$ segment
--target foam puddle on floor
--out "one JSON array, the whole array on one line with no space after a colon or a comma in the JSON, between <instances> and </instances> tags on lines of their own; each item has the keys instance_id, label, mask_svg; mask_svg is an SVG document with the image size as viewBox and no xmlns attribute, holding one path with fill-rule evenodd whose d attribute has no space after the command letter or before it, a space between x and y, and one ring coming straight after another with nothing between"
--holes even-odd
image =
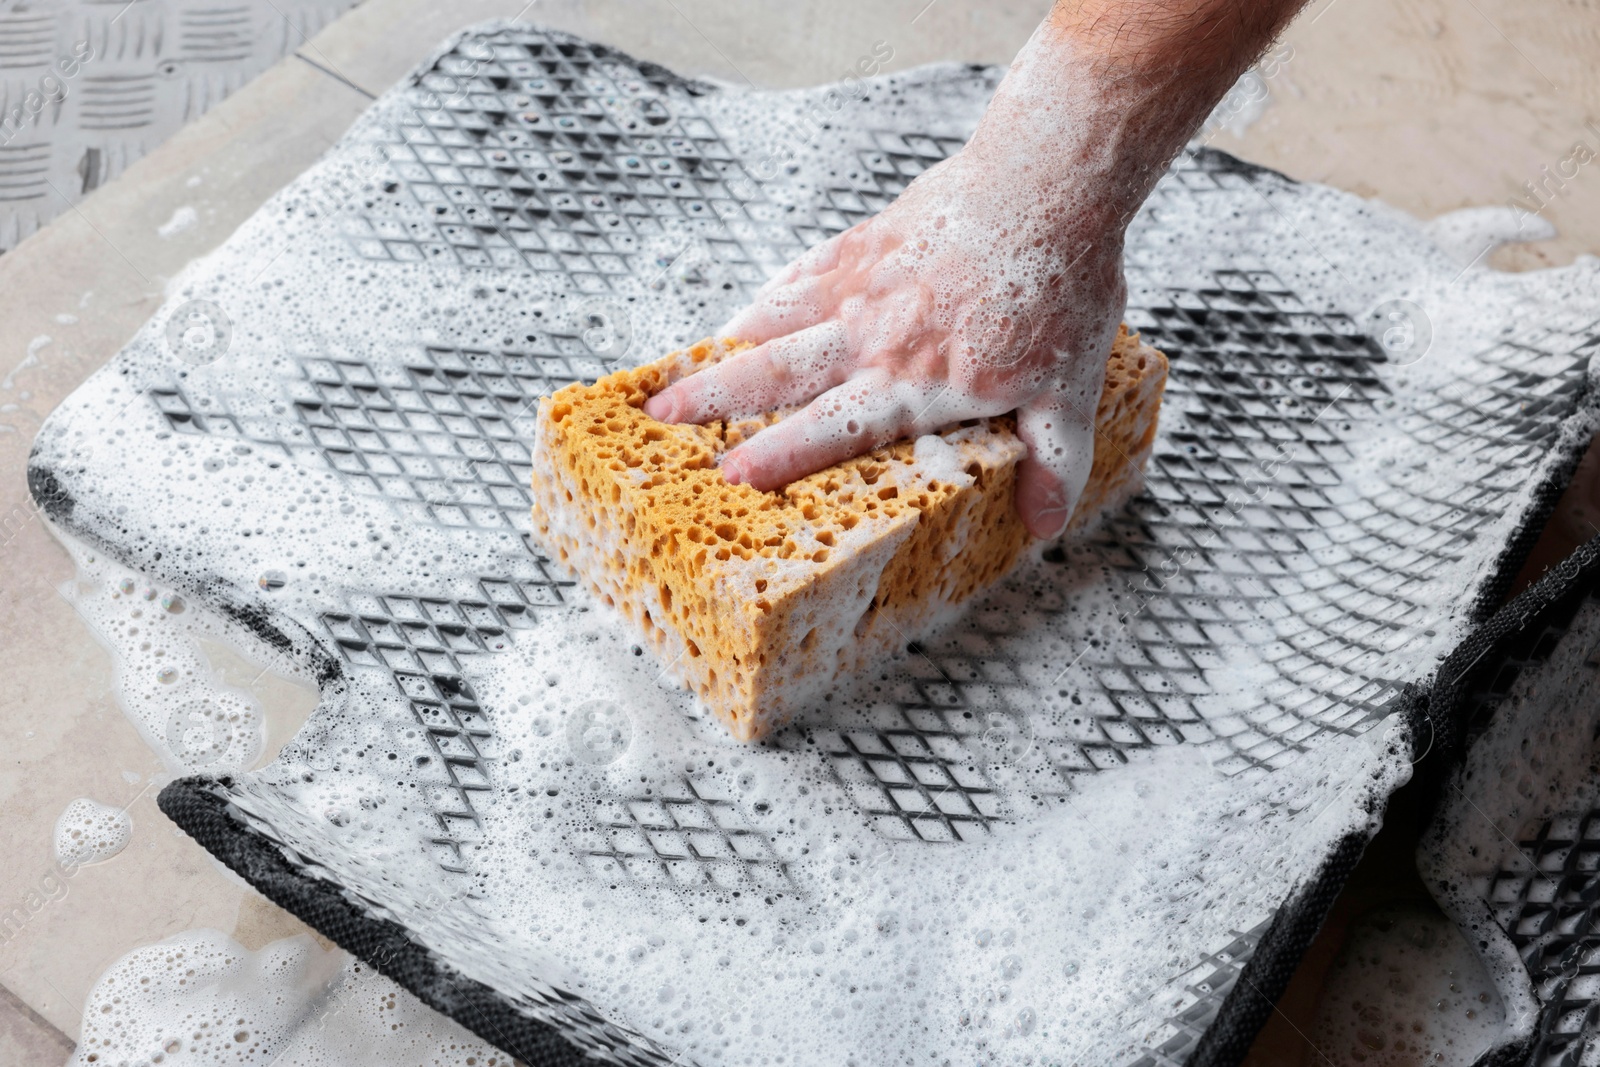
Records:
<instances>
[{"instance_id":1,"label":"foam puddle on floor","mask_svg":"<svg viewBox=\"0 0 1600 1067\"><path fill-rule=\"evenodd\" d=\"M75 867L111 859L126 847L132 835L132 822L126 810L102 804L86 796L70 801L55 824L54 854L58 863L64 867Z\"/></svg>"},{"instance_id":2,"label":"foam puddle on floor","mask_svg":"<svg viewBox=\"0 0 1600 1067\"><path fill-rule=\"evenodd\" d=\"M225 683L213 668L200 643L203 637L218 638L225 629L204 607L113 562L58 529L51 530L73 557L78 572L61 590L95 638L114 660L116 701L152 750L173 773L236 773L257 763L265 743L264 718L260 702L248 691ZM277 665L279 670L292 670L287 661Z\"/></svg>"},{"instance_id":3,"label":"foam puddle on floor","mask_svg":"<svg viewBox=\"0 0 1600 1067\"><path fill-rule=\"evenodd\" d=\"M1319 1063L1332 1067L1466 1067L1491 1048L1506 1021L1506 1012L1487 967L1448 917L1419 908L1392 907L1366 915L1354 923L1324 985L1320 1008L1309 1037Z\"/></svg>"},{"instance_id":4,"label":"foam puddle on floor","mask_svg":"<svg viewBox=\"0 0 1600 1067\"><path fill-rule=\"evenodd\" d=\"M511 1067L512 1059L417 1001L411 994L339 950L323 950L310 935L296 935L251 951L217 931L200 928L132 951L113 964L96 984L87 1001L79 1044L68 1067L234 1067L247 1064L297 1067Z\"/></svg>"},{"instance_id":5,"label":"foam puddle on floor","mask_svg":"<svg viewBox=\"0 0 1600 1067\"><path fill-rule=\"evenodd\" d=\"M304 934L250 951L219 931L200 929L134 949L104 972L87 999L74 1065L192 1064L219 1067L244 1063L340 1067L417 1064L429 1067L495 1067L511 1060L339 949L325 950ZM115 663L115 701L152 751L172 773L234 773L257 764L302 722L314 701L290 660L243 653L253 643L207 609L114 563L58 528L51 528L76 563L76 574L60 591ZM128 811L83 796L68 803L53 828L57 862L73 867L113 860L126 848L135 830Z\"/></svg>"}]
</instances>

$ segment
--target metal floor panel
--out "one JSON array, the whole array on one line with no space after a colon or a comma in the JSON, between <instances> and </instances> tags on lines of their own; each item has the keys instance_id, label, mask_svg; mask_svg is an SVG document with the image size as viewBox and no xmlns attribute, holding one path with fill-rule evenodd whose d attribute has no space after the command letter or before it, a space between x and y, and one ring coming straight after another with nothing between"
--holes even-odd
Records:
<instances>
[{"instance_id":1,"label":"metal floor panel","mask_svg":"<svg viewBox=\"0 0 1600 1067\"><path fill-rule=\"evenodd\" d=\"M0 250L9 250L55 216L113 178L176 131L296 49L352 5L355 0L309 0L287 3L264 0L238 0L218 4L179 0L143 0L136 4L76 0L38 5L12 4L0 13Z\"/></svg>"}]
</instances>

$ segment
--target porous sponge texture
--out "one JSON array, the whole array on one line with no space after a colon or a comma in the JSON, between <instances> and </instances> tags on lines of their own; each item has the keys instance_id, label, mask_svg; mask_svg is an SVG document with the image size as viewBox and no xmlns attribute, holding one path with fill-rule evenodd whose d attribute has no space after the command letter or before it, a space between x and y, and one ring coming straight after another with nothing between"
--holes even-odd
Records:
<instances>
[{"instance_id":1,"label":"porous sponge texture","mask_svg":"<svg viewBox=\"0 0 1600 1067\"><path fill-rule=\"evenodd\" d=\"M1020 559L1029 537L1013 507L1017 462L1026 454L1010 418L980 420L914 441L900 441L770 492L725 482L717 465L721 454L777 417L701 425L660 423L642 412L644 400L678 379L750 346L731 340L708 340L648 365L611 374L593 385L572 385L539 402L532 484L534 525L551 551L639 628L669 674L686 683L741 740L759 739L836 683L903 647L962 602L1001 578ZM1123 328L1114 343L1096 418L1096 447L1090 480L1068 528L1078 532L1136 492L1152 445L1166 372L1166 358Z\"/></svg>"}]
</instances>

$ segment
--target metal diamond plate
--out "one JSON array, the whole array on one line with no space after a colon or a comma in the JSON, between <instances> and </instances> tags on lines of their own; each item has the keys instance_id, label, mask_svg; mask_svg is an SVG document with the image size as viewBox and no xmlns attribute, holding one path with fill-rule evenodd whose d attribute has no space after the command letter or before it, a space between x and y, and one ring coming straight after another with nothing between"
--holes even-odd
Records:
<instances>
[{"instance_id":1,"label":"metal diamond plate","mask_svg":"<svg viewBox=\"0 0 1600 1067\"><path fill-rule=\"evenodd\" d=\"M212 4L198 0L142 0L116 3L79 1L38 5L9 5L0 16L0 253L9 249L170 136L295 49L353 4L355 0L245 0Z\"/></svg>"}]
</instances>

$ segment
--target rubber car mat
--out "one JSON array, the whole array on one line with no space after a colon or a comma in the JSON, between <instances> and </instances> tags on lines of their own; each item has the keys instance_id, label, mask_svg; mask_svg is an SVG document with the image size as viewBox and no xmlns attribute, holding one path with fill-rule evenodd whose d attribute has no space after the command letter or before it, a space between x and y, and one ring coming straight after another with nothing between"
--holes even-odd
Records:
<instances>
[{"instance_id":1,"label":"rubber car mat","mask_svg":"<svg viewBox=\"0 0 1600 1067\"><path fill-rule=\"evenodd\" d=\"M1460 721L1471 748L1440 794L1439 811L1418 849L1419 865L1436 896L1488 962L1508 1015L1501 1041L1479 1061L1486 1064L1576 1065L1592 1055L1600 1028L1600 932L1596 920L1600 875L1595 839L1600 830L1600 705L1593 694L1600 652L1600 538L1590 542L1501 612L1512 640L1498 642L1474 663L1459 657L1473 678L1457 687L1466 697Z\"/></svg>"}]
</instances>

